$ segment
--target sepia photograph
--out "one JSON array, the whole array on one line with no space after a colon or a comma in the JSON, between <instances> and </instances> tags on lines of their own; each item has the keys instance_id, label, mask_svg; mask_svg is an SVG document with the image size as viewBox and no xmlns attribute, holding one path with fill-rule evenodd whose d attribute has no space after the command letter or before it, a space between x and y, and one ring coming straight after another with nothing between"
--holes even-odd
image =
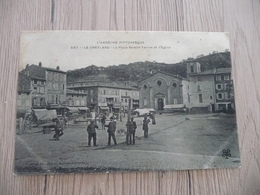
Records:
<instances>
[{"instance_id":1,"label":"sepia photograph","mask_svg":"<svg viewBox=\"0 0 260 195\"><path fill-rule=\"evenodd\" d=\"M14 174L96 173L107 172L188 170L199 169L235 168L241 166L237 132L236 107L234 93L236 86L233 80L233 66L231 60L228 32L212 32L110 31L22 31L20 38L20 57L17 89L16 136L15 141Z\"/></svg>"}]
</instances>

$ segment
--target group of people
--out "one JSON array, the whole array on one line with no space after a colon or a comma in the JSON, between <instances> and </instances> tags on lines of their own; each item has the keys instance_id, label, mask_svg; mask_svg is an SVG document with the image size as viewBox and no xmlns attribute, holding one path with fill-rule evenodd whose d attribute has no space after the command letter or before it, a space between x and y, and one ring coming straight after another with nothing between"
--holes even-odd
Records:
<instances>
[{"instance_id":1,"label":"group of people","mask_svg":"<svg viewBox=\"0 0 260 195\"><path fill-rule=\"evenodd\" d=\"M111 145L111 138L112 138L115 145L117 145L116 136L115 138L116 126L116 121L114 121L114 117L110 117L110 121L108 125L105 124L105 117L104 115L101 119L102 130L106 127L107 127L108 139L108 145ZM134 144L135 144L135 135L137 127L136 123L132 117L131 120L127 122L126 126L127 128L127 143ZM96 146L97 146L97 138L96 129L98 129L98 126L95 124L94 123L93 119L87 127L88 139L88 144L89 148L91 145L91 141L93 138L93 145ZM148 131L149 129L148 124L150 123L150 119L145 115L143 120L142 123L142 128L144 132L144 138L147 138L148 136ZM150 117L152 120L152 124L156 124L154 115L150 115Z\"/></svg>"},{"instance_id":2,"label":"group of people","mask_svg":"<svg viewBox=\"0 0 260 195\"><path fill-rule=\"evenodd\" d=\"M116 126L116 122L115 122L113 117L111 117L108 125L105 125L105 122L101 121L102 126L102 130L105 127L107 127L108 139L108 145L112 144L111 143L111 137L113 140L115 145L117 145L116 137L115 136ZM91 121L87 128L88 136L88 144L89 148L91 145L91 141L93 137L93 145L96 146L97 146L96 139L97 141L96 129L98 129L98 127L95 123L94 125L94 120L91 120Z\"/></svg>"}]
</instances>

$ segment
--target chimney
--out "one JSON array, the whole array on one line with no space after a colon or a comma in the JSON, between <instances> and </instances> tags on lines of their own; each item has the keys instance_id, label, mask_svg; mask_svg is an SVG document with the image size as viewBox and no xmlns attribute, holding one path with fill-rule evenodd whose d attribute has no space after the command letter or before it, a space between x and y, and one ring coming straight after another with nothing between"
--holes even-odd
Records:
<instances>
[{"instance_id":1,"label":"chimney","mask_svg":"<svg viewBox=\"0 0 260 195\"><path fill-rule=\"evenodd\" d=\"M60 70L60 67L58 66L55 68L58 70Z\"/></svg>"},{"instance_id":2,"label":"chimney","mask_svg":"<svg viewBox=\"0 0 260 195\"><path fill-rule=\"evenodd\" d=\"M40 61L39 63L39 67L42 67L42 63Z\"/></svg>"},{"instance_id":3,"label":"chimney","mask_svg":"<svg viewBox=\"0 0 260 195\"><path fill-rule=\"evenodd\" d=\"M27 64L26 67L27 69L29 66L29 64Z\"/></svg>"}]
</instances>

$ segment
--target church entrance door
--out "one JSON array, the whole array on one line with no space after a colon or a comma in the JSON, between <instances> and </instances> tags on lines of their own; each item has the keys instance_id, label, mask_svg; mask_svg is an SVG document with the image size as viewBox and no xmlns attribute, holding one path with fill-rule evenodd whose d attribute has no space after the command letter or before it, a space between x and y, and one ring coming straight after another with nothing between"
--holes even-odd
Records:
<instances>
[{"instance_id":1,"label":"church entrance door","mask_svg":"<svg viewBox=\"0 0 260 195\"><path fill-rule=\"evenodd\" d=\"M157 102L158 106L158 110L163 110L164 104L163 98L158 98Z\"/></svg>"}]
</instances>

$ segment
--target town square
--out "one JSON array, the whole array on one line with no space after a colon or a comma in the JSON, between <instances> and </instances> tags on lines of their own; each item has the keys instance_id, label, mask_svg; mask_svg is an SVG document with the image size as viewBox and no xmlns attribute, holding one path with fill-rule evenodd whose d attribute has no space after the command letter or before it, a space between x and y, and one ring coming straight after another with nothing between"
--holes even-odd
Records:
<instances>
[{"instance_id":1,"label":"town square","mask_svg":"<svg viewBox=\"0 0 260 195\"><path fill-rule=\"evenodd\" d=\"M107 142L108 136L106 130L102 130L99 125L97 132L97 146L88 147L87 128L87 124L70 124L65 128L64 134L59 142L52 139L53 132L50 134L43 134L38 127L30 132L17 136L15 161L16 171L24 173L43 173L97 172L130 171L167 170L206 168L235 167L240 163L238 146L236 140L237 135L235 118L226 114L200 114L196 115L176 114L156 115L156 125L149 124L149 137L145 139L141 125L142 117L133 118L137 124L136 141L135 145L126 145L126 137L125 133L116 134L117 145L112 144L108 147ZM122 122L117 121L117 128L124 128L126 118L123 118ZM223 156L223 150L230 150L231 157Z\"/></svg>"}]
</instances>

